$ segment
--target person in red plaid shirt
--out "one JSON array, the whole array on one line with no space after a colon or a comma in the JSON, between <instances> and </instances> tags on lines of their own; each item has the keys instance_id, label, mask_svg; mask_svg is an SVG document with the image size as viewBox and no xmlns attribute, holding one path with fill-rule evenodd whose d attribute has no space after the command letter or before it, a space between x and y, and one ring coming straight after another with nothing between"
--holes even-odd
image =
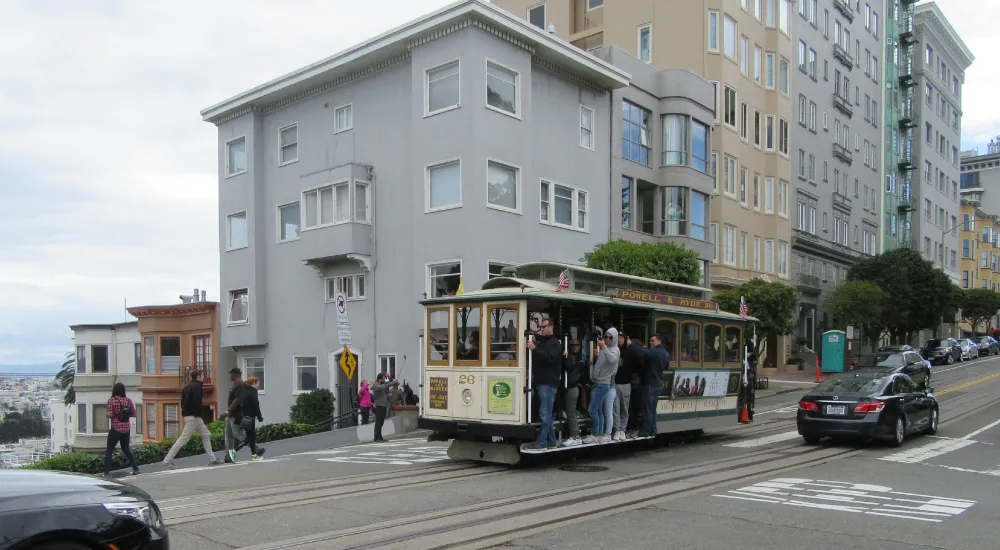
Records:
<instances>
[{"instance_id":1,"label":"person in red plaid shirt","mask_svg":"<svg viewBox=\"0 0 1000 550\"><path fill-rule=\"evenodd\" d=\"M108 477L110 472L114 448L119 445L132 468L132 475L139 475L140 471L135 458L130 448L131 423L130 419L136 416L136 409L133 401L126 396L126 390L123 383L119 382L113 386L112 397L107 401L106 414L110 421L110 428L108 433L106 451L104 459L104 476Z\"/></svg>"}]
</instances>

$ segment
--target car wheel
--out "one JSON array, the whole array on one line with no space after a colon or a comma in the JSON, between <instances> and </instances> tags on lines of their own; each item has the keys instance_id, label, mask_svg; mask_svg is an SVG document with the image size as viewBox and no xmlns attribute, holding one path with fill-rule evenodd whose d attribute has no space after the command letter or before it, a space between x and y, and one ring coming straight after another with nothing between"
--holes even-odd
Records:
<instances>
[{"instance_id":1,"label":"car wheel","mask_svg":"<svg viewBox=\"0 0 1000 550\"><path fill-rule=\"evenodd\" d=\"M813 445L818 444L821 438L817 436L809 435L803 435L804 442L808 445Z\"/></svg>"},{"instance_id":2,"label":"car wheel","mask_svg":"<svg viewBox=\"0 0 1000 550\"><path fill-rule=\"evenodd\" d=\"M935 407L931 410L929 426L925 433L928 435L933 435L937 432L939 420L939 412L937 407Z\"/></svg>"},{"instance_id":3,"label":"car wheel","mask_svg":"<svg viewBox=\"0 0 1000 550\"><path fill-rule=\"evenodd\" d=\"M901 413L897 418L894 431L892 444L896 447L900 447L903 443L905 439L905 417Z\"/></svg>"},{"instance_id":4,"label":"car wheel","mask_svg":"<svg viewBox=\"0 0 1000 550\"><path fill-rule=\"evenodd\" d=\"M949 354L947 355L946 364L950 365L954 363L955 361L954 356L951 354Z\"/></svg>"}]
</instances>

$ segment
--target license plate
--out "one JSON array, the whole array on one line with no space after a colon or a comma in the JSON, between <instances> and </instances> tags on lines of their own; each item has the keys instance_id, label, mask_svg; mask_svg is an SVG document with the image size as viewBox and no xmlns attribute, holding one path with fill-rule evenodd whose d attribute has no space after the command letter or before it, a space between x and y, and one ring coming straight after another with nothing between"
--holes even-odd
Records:
<instances>
[{"instance_id":1,"label":"license plate","mask_svg":"<svg viewBox=\"0 0 1000 550\"><path fill-rule=\"evenodd\" d=\"M831 405L826 406L825 414L830 415L846 415L846 405L841 405L837 406Z\"/></svg>"}]
</instances>

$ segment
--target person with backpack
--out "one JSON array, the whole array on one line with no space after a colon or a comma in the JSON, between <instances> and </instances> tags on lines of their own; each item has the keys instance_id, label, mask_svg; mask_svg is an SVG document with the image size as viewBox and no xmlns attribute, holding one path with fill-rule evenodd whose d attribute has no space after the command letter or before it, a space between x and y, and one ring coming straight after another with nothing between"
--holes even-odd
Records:
<instances>
[{"instance_id":1,"label":"person with backpack","mask_svg":"<svg viewBox=\"0 0 1000 550\"><path fill-rule=\"evenodd\" d=\"M107 440L106 451L104 459L104 477L109 477L111 468L112 456L115 447L119 445L132 468L132 475L139 475L140 471L136 460L130 448L131 424L130 419L136 416L136 409L133 401L126 396L126 389L123 383L119 382L113 385L112 396L106 403L106 415L110 422Z\"/></svg>"},{"instance_id":2,"label":"person with backpack","mask_svg":"<svg viewBox=\"0 0 1000 550\"><path fill-rule=\"evenodd\" d=\"M181 411L184 422L183 430L180 436L174 443L163 461L164 465L171 469L177 469L173 459L180 450L191 438L195 432L199 433L204 450L209 459L209 465L216 465L222 462L215 457L211 442L211 435L201 416L203 407L203 389L202 374L200 370L195 370L191 375L191 382L182 390L181 403Z\"/></svg>"}]
</instances>

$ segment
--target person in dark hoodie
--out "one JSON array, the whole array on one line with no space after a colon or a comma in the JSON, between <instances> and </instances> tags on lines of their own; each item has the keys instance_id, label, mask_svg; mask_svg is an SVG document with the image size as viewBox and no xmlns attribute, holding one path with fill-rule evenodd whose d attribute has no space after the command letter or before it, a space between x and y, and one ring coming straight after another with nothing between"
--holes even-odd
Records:
<instances>
[{"instance_id":1,"label":"person in dark hoodie","mask_svg":"<svg viewBox=\"0 0 1000 550\"><path fill-rule=\"evenodd\" d=\"M556 448L558 444L553 425L553 412L557 390L561 377L564 359L569 355L562 352L560 341L554 335L554 327L550 319L544 319L541 324L540 332L534 341L530 341L525 345L532 355L532 384L536 391L539 407L539 414L541 425L538 440L528 448L537 449Z\"/></svg>"},{"instance_id":2,"label":"person in dark hoodie","mask_svg":"<svg viewBox=\"0 0 1000 550\"><path fill-rule=\"evenodd\" d=\"M259 387L259 380L256 376L251 376L244 382L245 390L244 398L242 406L243 417L241 425L245 429L247 436L245 442L237 445L237 451L243 446L249 446L251 450L251 460L256 461L263 460L263 455L266 448L256 445L256 422L264 420L260 409L258 393Z\"/></svg>"},{"instance_id":3,"label":"person in dark hoodie","mask_svg":"<svg viewBox=\"0 0 1000 550\"><path fill-rule=\"evenodd\" d=\"M664 347L661 334L654 334L650 340L651 348L640 350L645 360L645 365L642 370L641 385L642 391L643 407L638 437L653 437L657 434L656 409L662 387L662 373L667 370L671 357Z\"/></svg>"},{"instance_id":4,"label":"person in dark hoodie","mask_svg":"<svg viewBox=\"0 0 1000 550\"><path fill-rule=\"evenodd\" d=\"M201 416L203 407L203 389L202 374L201 370L195 370L191 375L191 382L183 388L181 398L181 413L184 420L184 426L181 435L175 442L162 462L170 469L177 468L173 460L179 451L191 438L196 431L199 435L210 465L216 465L222 463L215 456L211 444L211 435Z\"/></svg>"},{"instance_id":5,"label":"person in dark hoodie","mask_svg":"<svg viewBox=\"0 0 1000 550\"><path fill-rule=\"evenodd\" d=\"M566 415L569 437L562 442L563 447L576 446L582 444L577 416L578 405L581 389L582 376L588 371L588 359L582 350L580 340L575 338L570 341L570 350L564 361L564 370L567 381L567 387L564 393L564 411Z\"/></svg>"},{"instance_id":6,"label":"person in dark hoodie","mask_svg":"<svg viewBox=\"0 0 1000 550\"><path fill-rule=\"evenodd\" d=\"M615 401L613 415L613 441L622 441L626 439L625 431L629 421L629 416L633 373L637 373L642 369L644 361L644 352L637 344L633 343L627 334L621 332L618 337L618 342L621 352L618 369L614 377L615 391Z\"/></svg>"}]
</instances>

